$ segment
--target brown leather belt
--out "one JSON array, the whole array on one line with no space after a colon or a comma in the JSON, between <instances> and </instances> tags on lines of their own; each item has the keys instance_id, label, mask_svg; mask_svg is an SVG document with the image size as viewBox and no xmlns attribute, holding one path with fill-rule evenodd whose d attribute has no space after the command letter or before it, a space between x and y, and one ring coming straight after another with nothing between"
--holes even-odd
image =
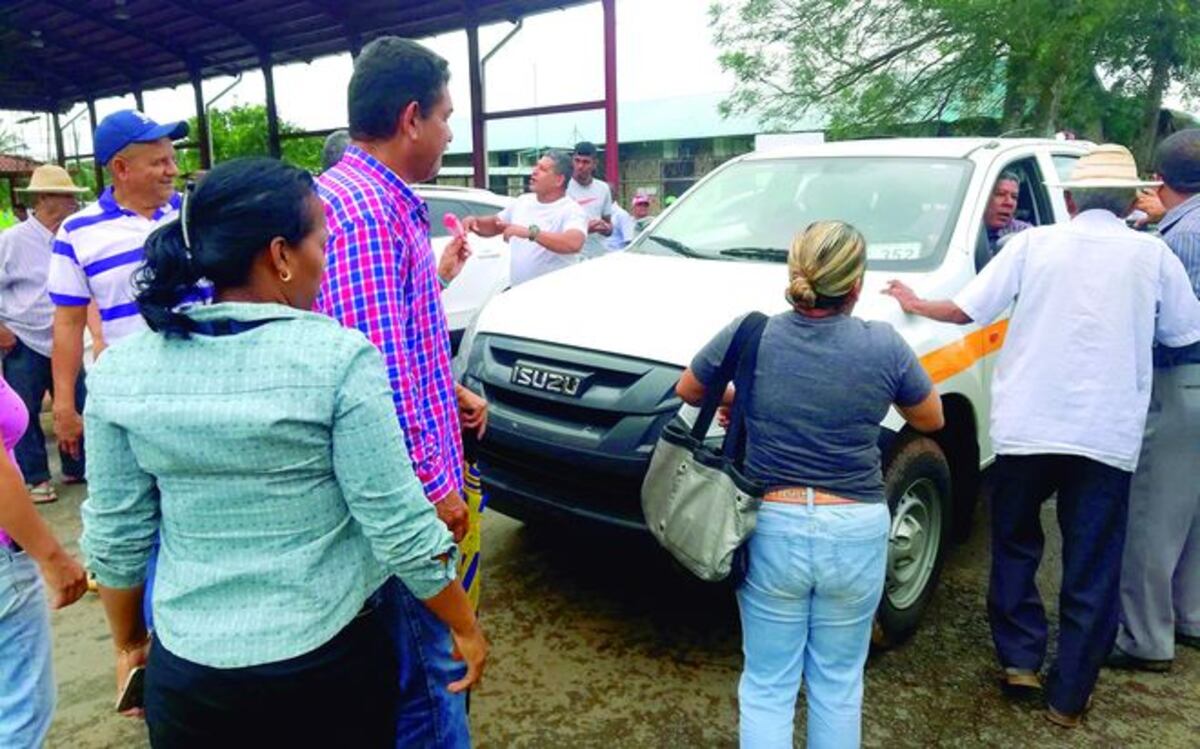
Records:
<instances>
[{"instance_id":1,"label":"brown leather belt","mask_svg":"<svg viewBox=\"0 0 1200 749\"><path fill-rule=\"evenodd\" d=\"M810 503L814 505L826 505L856 503L856 500L849 499L808 487L785 487L773 490L764 495L764 501L806 505Z\"/></svg>"}]
</instances>

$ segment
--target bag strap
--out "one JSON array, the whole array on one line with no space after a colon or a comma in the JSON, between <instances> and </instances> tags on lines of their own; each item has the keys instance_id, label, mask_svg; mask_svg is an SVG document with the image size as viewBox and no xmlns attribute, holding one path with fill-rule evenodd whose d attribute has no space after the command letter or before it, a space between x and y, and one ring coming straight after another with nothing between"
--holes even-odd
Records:
<instances>
[{"instance_id":1,"label":"bag strap","mask_svg":"<svg viewBox=\"0 0 1200 749\"><path fill-rule=\"evenodd\" d=\"M734 380L742 354L750 342L754 341L757 352L757 342L768 319L766 315L758 312L752 312L745 317L739 325L724 355L713 382L707 385L704 399L701 404L700 412L693 426L691 433L692 438L698 441L703 440L711 425L728 385Z\"/></svg>"},{"instance_id":2,"label":"bag strap","mask_svg":"<svg viewBox=\"0 0 1200 749\"><path fill-rule=\"evenodd\" d=\"M746 416L748 412L761 340L768 318L760 313L741 353L734 378L735 397L731 411L730 424L723 442L723 454L735 464L740 466L744 457L746 444Z\"/></svg>"},{"instance_id":3,"label":"bag strap","mask_svg":"<svg viewBox=\"0 0 1200 749\"><path fill-rule=\"evenodd\" d=\"M246 321L224 318L207 321L192 321L193 327L189 332L197 334L216 337L234 335L254 329L271 322L291 318L280 317Z\"/></svg>"}]
</instances>

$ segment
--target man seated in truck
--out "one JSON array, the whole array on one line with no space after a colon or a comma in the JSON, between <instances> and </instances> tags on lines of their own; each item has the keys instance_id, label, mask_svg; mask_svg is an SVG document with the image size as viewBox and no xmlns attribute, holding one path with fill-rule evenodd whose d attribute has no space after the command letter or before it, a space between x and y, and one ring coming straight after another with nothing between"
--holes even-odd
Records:
<instances>
[{"instance_id":1,"label":"man seated in truck","mask_svg":"<svg viewBox=\"0 0 1200 749\"><path fill-rule=\"evenodd\" d=\"M1001 239L1007 236L1018 233L1032 227L1030 223L1017 219L1015 215L1019 200L1021 177L1014 171L1004 171L997 180L993 188L984 217L984 223L991 255L994 257L999 250Z\"/></svg>"}]
</instances>

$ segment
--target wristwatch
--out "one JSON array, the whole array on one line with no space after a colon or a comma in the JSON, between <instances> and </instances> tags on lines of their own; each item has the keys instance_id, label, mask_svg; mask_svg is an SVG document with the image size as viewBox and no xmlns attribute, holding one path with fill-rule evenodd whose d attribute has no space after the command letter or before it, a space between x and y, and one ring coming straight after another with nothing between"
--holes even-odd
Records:
<instances>
[{"instance_id":1,"label":"wristwatch","mask_svg":"<svg viewBox=\"0 0 1200 749\"><path fill-rule=\"evenodd\" d=\"M531 224L528 228L528 237L530 241L536 242L537 237L540 232L540 228L535 224Z\"/></svg>"}]
</instances>

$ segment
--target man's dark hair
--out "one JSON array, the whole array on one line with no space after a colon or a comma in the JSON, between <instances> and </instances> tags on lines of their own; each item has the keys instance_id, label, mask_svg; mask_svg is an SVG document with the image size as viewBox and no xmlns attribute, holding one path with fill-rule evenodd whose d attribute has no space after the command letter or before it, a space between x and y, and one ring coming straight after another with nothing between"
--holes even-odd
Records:
<instances>
[{"instance_id":1,"label":"man's dark hair","mask_svg":"<svg viewBox=\"0 0 1200 749\"><path fill-rule=\"evenodd\" d=\"M596 158L597 154L597 148L594 143L587 141L581 141L575 146L574 155Z\"/></svg>"},{"instance_id":2,"label":"man's dark hair","mask_svg":"<svg viewBox=\"0 0 1200 749\"><path fill-rule=\"evenodd\" d=\"M348 91L349 132L353 138L363 140L385 140L395 134L400 116L410 103L417 102L422 114L426 115L437 102L450 76L447 61L419 44L399 37L385 36L374 40L363 49L356 60Z\"/></svg>"},{"instance_id":3,"label":"man's dark hair","mask_svg":"<svg viewBox=\"0 0 1200 749\"><path fill-rule=\"evenodd\" d=\"M543 154L543 157L551 159L554 165L555 172L560 176L564 177L563 189L566 190L574 173L574 169L571 156L561 151L555 150L549 150Z\"/></svg>"},{"instance_id":4,"label":"man's dark hair","mask_svg":"<svg viewBox=\"0 0 1200 749\"><path fill-rule=\"evenodd\" d=\"M1176 132L1162 141L1157 148L1155 162L1157 166L1156 170L1165 184L1177 192L1187 194L1200 193L1200 129L1193 128Z\"/></svg>"}]
</instances>

